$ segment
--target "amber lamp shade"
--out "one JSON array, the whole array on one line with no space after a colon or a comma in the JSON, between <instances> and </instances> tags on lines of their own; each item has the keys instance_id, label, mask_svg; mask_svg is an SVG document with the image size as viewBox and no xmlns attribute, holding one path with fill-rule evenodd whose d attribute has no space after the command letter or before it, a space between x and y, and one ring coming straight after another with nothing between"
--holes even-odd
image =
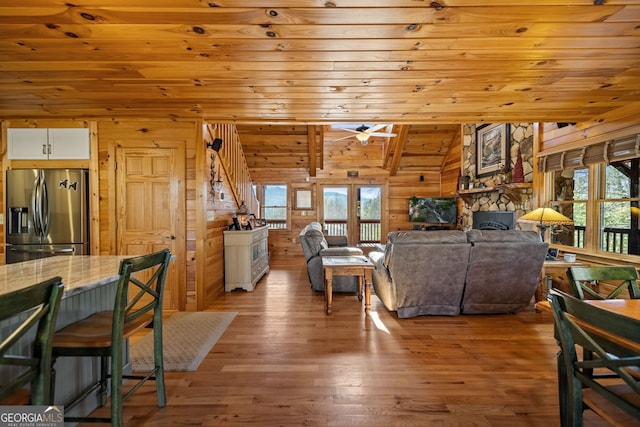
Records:
<instances>
[{"instance_id":1,"label":"amber lamp shade","mask_svg":"<svg viewBox=\"0 0 640 427\"><path fill-rule=\"evenodd\" d=\"M539 228L542 241L544 241L544 238L547 228L556 225L572 225L574 221L551 208L545 207L540 207L518 218L517 222L530 223L534 224Z\"/></svg>"}]
</instances>

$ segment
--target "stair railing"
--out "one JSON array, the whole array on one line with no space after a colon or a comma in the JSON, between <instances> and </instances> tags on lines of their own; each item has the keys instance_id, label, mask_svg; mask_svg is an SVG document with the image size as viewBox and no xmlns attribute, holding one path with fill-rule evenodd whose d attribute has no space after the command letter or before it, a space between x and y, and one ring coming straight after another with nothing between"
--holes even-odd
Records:
<instances>
[{"instance_id":1,"label":"stair railing","mask_svg":"<svg viewBox=\"0 0 640 427\"><path fill-rule=\"evenodd\" d=\"M203 135L206 140L211 143L216 138L222 139L222 144L217 154L237 206L239 206L244 201L250 212L259 216L259 204L254 191L247 162L240 141L235 124L205 124Z\"/></svg>"}]
</instances>

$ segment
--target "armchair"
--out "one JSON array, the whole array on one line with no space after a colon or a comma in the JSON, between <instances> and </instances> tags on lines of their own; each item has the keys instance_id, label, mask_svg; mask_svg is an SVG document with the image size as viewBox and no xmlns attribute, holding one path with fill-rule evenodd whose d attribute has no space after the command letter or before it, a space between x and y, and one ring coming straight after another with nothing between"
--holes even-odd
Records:
<instances>
[{"instance_id":1,"label":"armchair","mask_svg":"<svg viewBox=\"0 0 640 427\"><path fill-rule=\"evenodd\" d=\"M363 251L358 248L346 246L347 241L346 236L325 236L322 229L322 225L316 221L309 224L300 232L299 237L307 265L307 271L312 290L319 292L325 292L324 270L322 264L322 256L336 256L363 255ZM348 292L359 293L357 277L344 276L334 277L333 284L333 292Z\"/></svg>"}]
</instances>

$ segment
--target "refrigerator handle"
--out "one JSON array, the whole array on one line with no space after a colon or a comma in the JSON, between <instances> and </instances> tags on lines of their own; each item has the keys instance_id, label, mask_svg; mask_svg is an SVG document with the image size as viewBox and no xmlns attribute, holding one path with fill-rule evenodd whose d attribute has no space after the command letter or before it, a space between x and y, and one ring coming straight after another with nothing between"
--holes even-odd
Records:
<instances>
[{"instance_id":1,"label":"refrigerator handle","mask_svg":"<svg viewBox=\"0 0 640 427\"><path fill-rule=\"evenodd\" d=\"M40 174L38 173L35 180L32 195L32 214L34 230L35 234L39 237L43 236L42 235L39 210L40 204Z\"/></svg>"},{"instance_id":2,"label":"refrigerator handle","mask_svg":"<svg viewBox=\"0 0 640 427\"><path fill-rule=\"evenodd\" d=\"M40 206L41 224L43 236L47 236L49 227L50 216L49 211L48 188L46 178L45 180L43 175L41 182L41 193Z\"/></svg>"}]
</instances>

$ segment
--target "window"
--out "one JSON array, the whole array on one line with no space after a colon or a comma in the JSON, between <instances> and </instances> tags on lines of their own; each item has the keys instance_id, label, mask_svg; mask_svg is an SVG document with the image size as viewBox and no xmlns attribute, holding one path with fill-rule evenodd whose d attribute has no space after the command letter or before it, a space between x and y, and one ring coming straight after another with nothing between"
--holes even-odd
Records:
<instances>
[{"instance_id":1,"label":"window","mask_svg":"<svg viewBox=\"0 0 640 427\"><path fill-rule=\"evenodd\" d=\"M349 202L349 187L344 186L338 187L327 187L323 187L323 211L325 227L328 235L341 235L348 236Z\"/></svg>"},{"instance_id":2,"label":"window","mask_svg":"<svg viewBox=\"0 0 640 427\"><path fill-rule=\"evenodd\" d=\"M363 186L358 188L357 199L359 230L358 245L380 243L381 239L381 226L382 210L381 206L382 192L382 188L379 186L367 187Z\"/></svg>"},{"instance_id":3,"label":"window","mask_svg":"<svg viewBox=\"0 0 640 427\"><path fill-rule=\"evenodd\" d=\"M550 171L547 175L553 188L550 205L574 221L574 226L555 226L552 235L552 242L561 245L587 249L595 253L609 254L640 255L640 157L609 162L597 162L587 166Z\"/></svg>"},{"instance_id":4,"label":"window","mask_svg":"<svg viewBox=\"0 0 640 427\"><path fill-rule=\"evenodd\" d=\"M631 160L614 162L600 167L602 176L601 195L597 202L599 210L600 224L600 251L636 255L640 254L638 227L638 221L640 201L640 190L639 169L640 159L636 158Z\"/></svg>"},{"instance_id":5,"label":"window","mask_svg":"<svg viewBox=\"0 0 640 427\"><path fill-rule=\"evenodd\" d=\"M262 213L261 217L266 219L268 228L273 229L287 229L288 209L287 203L288 197L288 190L286 184L266 184L262 186Z\"/></svg>"},{"instance_id":6,"label":"window","mask_svg":"<svg viewBox=\"0 0 640 427\"><path fill-rule=\"evenodd\" d=\"M551 230L551 242L557 244L581 248L585 248L587 209L589 194L589 168L580 168L568 169L552 172L553 198L550 203L556 210L574 221L573 226L554 226Z\"/></svg>"}]
</instances>

